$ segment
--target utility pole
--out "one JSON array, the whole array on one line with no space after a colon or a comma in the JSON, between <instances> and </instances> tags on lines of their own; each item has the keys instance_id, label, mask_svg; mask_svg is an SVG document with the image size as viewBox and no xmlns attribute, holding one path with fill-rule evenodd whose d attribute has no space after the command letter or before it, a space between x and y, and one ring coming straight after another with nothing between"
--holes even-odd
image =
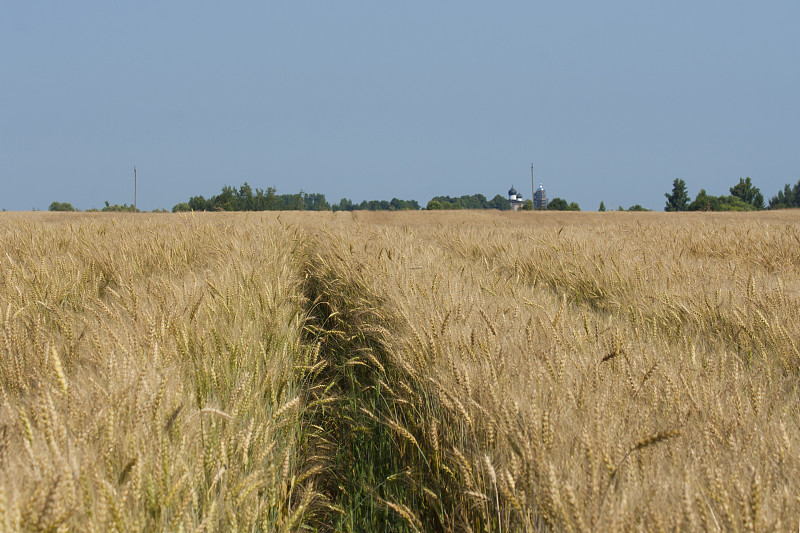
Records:
<instances>
[{"instance_id":1,"label":"utility pole","mask_svg":"<svg viewBox=\"0 0 800 533\"><path fill-rule=\"evenodd\" d=\"M534 166L532 162L531 165L531 169L532 189L532 195L531 197L532 201L535 201L535 195L536 189L535 191L534 171Z\"/></svg>"},{"instance_id":2,"label":"utility pole","mask_svg":"<svg viewBox=\"0 0 800 533\"><path fill-rule=\"evenodd\" d=\"M137 212L137 187L136 168L134 164L134 166L134 212Z\"/></svg>"}]
</instances>

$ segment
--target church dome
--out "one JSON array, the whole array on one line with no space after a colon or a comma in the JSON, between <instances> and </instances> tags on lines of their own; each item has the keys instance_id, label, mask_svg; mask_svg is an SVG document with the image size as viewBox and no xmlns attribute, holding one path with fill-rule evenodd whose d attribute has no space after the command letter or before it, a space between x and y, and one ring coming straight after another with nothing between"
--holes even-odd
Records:
<instances>
[{"instance_id":1,"label":"church dome","mask_svg":"<svg viewBox=\"0 0 800 533\"><path fill-rule=\"evenodd\" d=\"M508 195L511 196L516 196L517 194L517 192L513 186L512 187L508 192Z\"/></svg>"}]
</instances>

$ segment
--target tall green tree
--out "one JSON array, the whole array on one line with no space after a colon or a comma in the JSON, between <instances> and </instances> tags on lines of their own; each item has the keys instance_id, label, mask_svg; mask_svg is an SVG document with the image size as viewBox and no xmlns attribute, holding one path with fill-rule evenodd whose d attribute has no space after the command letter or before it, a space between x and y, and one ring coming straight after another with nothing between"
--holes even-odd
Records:
<instances>
[{"instance_id":1,"label":"tall green tree","mask_svg":"<svg viewBox=\"0 0 800 533\"><path fill-rule=\"evenodd\" d=\"M686 211L690 202L690 199L687 190L685 181L682 179L676 178L673 183L672 193L665 193L666 201L665 211L671 212L676 211Z\"/></svg>"},{"instance_id":2,"label":"tall green tree","mask_svg":"<svg viewBox=\"0 0 800 533\"><path fill-rule=\"evenodd\" d=\"M758 188L753 186L750 176L745 179L740 178L739 183L729 189L731 194L732 195L741 199L746 203L751 205L757 209L764 209L764 197Z\"/></svg>"},{"instance_id":3,"label":"tall green tree","mask_svg":"<svg viewBox=\"0 0 800 533\"><path fill-rule=\"evenodd\" d=\"M190 197L188 204L191 210L196 211L204 211L212 209L211 201L206 200L202 195L198 196Z\"/></svg>"},{"instance_id":4,"label":"tall green tree","mask_svg":"<svg viewBox=\"0 0 800 533\"><path fill-rule=\"evenodd\" d=\"M487 202L487 207L490 209L506 210L510 210L510 205L507 199L502 196L498 194Z\"/></svg>"},{"instance_id":5,"label":"tall green tree","mask_svg":"<svg viewBox=\"0 0 800 533\"><path fill-rule=\"evenodd\" d=\"M276 196L276 189L273 187L268 187L266 191L257 187L256 190L254 200L254 210L258 211L271 210L275 210L277 201Z\"/></svg>"},{"instance_id":6,"label":"tall green tree","mask_svg":"<svg viewBox=\"0 0 800 533\"><path fill-rule=\"evenodd\" d=\"M770 209L779 209L796 207L800 207L800 179L794 186L786 184L783 191L778 191L777 195L772 197L769 202Z\"/></svg>"},{"instance_id":7,"label":"tall green tree","mask_svg":"<svg viewBox=\"0 0 800 533\"><path fill-rule=\"evenodd\" d=\"M599 211L601 212L605 212L606 210L606 209L605 205L603 201L601 201L599 207Z\"/></svg>"},{"instance_id":8,"label":"tall green tree","mask_svg":"<svg viewBox=\"0 0 800 533\"><path fill-rule=\"evenodd\" d=\"M252 187L245 181L238 191L236 206L237 210L250 211L255 210L255 200Z\"/></svg>"},{"instance_id":9,"label":"tall green tree","mask_svg":"<svg viewBox=\"0 0 800 533\"><path fill-rule=\"evenodd\" d=\"M354 206L352 200L345 197L342 197L338 204L333 204L332 209L334 211L350 211L354 210Z\"/></svg>"},{"instance_id":10,"label":"tall green tree","mask_svg":"<svg viewBox=\"0 0 800 533\"><path fill-rule=\"evenodd\" d=\"M221 194L212 197L211 201L213 204L213 209L223 211L233 211L237 210L238 205L238 195L237 190L233 187L225 184L222 188Z\"/></svg>"},{"instance_id":11,"label":"tall green tree","mask_svg":"<svg viewBox=\"0 0 800 533\"><path fill-rule=\"evenodd\" d=\"M325 197L324 194L318 193L305 193L303 200L303 210L318 211L330 210L330 206Z\"/></svg>"}]
</instances>

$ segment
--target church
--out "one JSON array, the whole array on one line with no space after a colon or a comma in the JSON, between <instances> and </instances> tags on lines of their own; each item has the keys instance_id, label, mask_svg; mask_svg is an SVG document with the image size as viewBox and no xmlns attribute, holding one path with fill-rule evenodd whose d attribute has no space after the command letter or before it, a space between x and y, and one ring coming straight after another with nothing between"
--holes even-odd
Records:
<instances>
[{"instance_id":1,"label":"church","mask_svg":"<svg viewBox=\"0 0 800 533\"><path fill-rule=\"evenodd\" d=\"M523 205L524 203L522 199L522 195L516 191L512 184L512 188L508 191L510 208L515 211L519 210Z\"/></svg>"},{"instance_id":2,"label":"church","mask_svg":"<svg viewBox=\"0 0 800 533\"><path fill-rule=\"evenodd\" d=\"M534 209L547 209L548 200L542 184L539 187L534 193L533 198ZM515 211L519 210L523 207L524 203L522 196L512 185L511 189L508 191L509 203L510 208Z\"/></svg>"}]
</instances>

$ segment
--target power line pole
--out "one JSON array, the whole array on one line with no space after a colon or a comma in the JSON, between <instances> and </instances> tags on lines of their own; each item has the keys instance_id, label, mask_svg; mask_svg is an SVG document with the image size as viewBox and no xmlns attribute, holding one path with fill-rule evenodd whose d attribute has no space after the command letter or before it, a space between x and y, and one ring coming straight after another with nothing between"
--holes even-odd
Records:
<instances>
[{"instance_id":1,"label":"power line pole","mask_svg":"<svg viewBox=\"0 0 800 533\"><path fill-rule=\"evenodd\" d=\"M137 185L136 168L134 164L134 166L134 212L137 212Z\"/></svg>"},{"instance_id":2,"label":"power line pole","mask_svg":"<svg viewBox=\"0 0 800 533\"><path fill-rule=\"evenodd\" d=\"M535 195L536 189L535 191L534 171L534 166L532 162L531 164L531 169L532 189L532 194L531 198L535 203Z\"/></svg>"}]
</instances>

